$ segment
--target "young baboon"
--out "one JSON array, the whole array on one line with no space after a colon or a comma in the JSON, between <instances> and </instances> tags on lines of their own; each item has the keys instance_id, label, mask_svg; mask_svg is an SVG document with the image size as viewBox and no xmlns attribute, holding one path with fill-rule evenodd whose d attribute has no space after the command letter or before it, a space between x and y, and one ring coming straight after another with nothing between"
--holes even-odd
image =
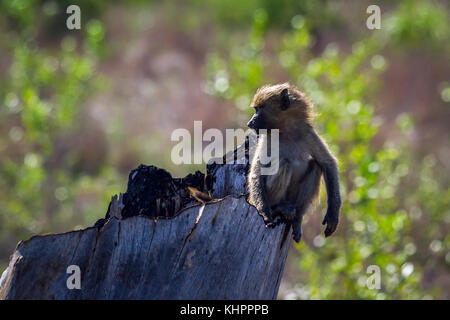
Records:
<instances>
[{"instance_id":1,"label":"young baboon","mask_svg":"<svg viewBox=\"0 0 450 320\"><path fill-rule=\"evenodd\" d=\"M320 180L323 173L327 191L328 203L328 208L322 224L326 225L325 234L326 238L336 230L341 203L337 162L336 158L332 155L326 143L313 128L313 115L312 105L304 94L296 88L288 83L275 85L265 86L257 90L252 102L255 113L248 123L248 127L257 131L267 128L267 133L259 135L257 147L251 163L250 170L247 180L249 192L249 202L255 206L263 217L267 226L273 226L275 217L280 216L292 224L294 241L300 242L302 234L302 218L304 214L317 198L320 187ZM274 164L265 165L261 163L262 152L270 149L270 135L272 129L279 129L279 158L271 161L279 161L277 173L270 175L261 174L261 168Z\"/></svg>"}]
</instances>

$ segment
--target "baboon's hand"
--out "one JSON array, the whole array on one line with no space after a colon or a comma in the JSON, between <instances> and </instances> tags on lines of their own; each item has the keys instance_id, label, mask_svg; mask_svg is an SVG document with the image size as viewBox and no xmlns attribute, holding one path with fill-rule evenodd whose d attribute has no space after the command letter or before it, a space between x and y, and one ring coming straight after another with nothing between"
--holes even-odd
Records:
<instances>
[{"instance_id":1,"label":"baboon's hand","mask_svg":"<svg viewBox=\"0 0 450 320\"><path fill-rule=\"evenodd\" d=\"M334 233L337 227L339 220L338 215L336 214L334 214L329 211L326 214L322 223L322 225L325 225L326 223L326 228L324 233L326 238L327 237L329 236L333 233Z\"/></svg>"},{"instance_id":2,"label":"baboon's hand","mask_svg":"<svg viewBox=\"0 0 450 320\"><path fill-rule=\"evenodd\" d=\"M267 228L271 228L275 227L275 224L272 217L272 213L271 211L267 212L263 211L259 211L259 214L263 217L264 221L265 224Z\"/></svg>"},{"instance_id":3,"label":"baboon's hand","mask_svg":"<svg viewBox=\"0 0 450 320\"><path fill-rule=\"evenodd\" d=\"M278 223L272 220L273 221L267 222L266 223L266 228L275 228L278 224Z\"/></svg>"}]
</instances>

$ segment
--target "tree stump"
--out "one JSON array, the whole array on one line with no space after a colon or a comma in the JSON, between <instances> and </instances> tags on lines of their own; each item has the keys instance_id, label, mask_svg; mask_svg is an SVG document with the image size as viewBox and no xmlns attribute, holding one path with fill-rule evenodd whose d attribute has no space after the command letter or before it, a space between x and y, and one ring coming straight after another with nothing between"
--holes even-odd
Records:
<instances>
[{"instance_id":1,"label":"tree stump","mask_svg":"<svg viewBox=\"0 0 450 320\"><path fill-rule=\"evenodd\" d=\"M20 242L11 257L8 268L3 272L0 282L0 299L276 299L292 236L290 225L282 224L268 230L255 208L246 202L245 176L248 165L248 152L242 164L208 164L206 177L200 172L181 178L172 178L167 171L151 166L141 165L130 173L127 192L111 201L105 218L98 221L93 227L61 234L39 235ZM217 199L205 204L198 203L189 198L188 185L211 194ZM67 284L72 272L68 272L68 266L78 266L81 278L80 289L69 288Z\"/></svg>"}]
</instances>

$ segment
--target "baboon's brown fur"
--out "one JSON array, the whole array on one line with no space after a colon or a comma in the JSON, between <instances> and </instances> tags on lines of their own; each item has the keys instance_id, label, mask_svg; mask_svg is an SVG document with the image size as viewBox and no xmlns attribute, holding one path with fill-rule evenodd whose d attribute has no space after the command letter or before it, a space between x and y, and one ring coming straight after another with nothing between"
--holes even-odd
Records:
<instances>
[{"instance_id":1,"label":"baboon's brown fur","mask_svg":"<svg viewBox=\"0 0 450 320\"><path fill-rule=\"evenodd\" d=\"M257 150L252 160L247 181L249 192L249 200L258 210L265 220L267 225L273 225L273 218L280 214L285 220L292 222L294 238L297 242L301 240L301 227L302 217L317 198L320 188L320 179L324 174L328 197L328 210L323 222L326 226L325 236L331 235L337 227L339 211L341 206L337 160L331 153L325 141L318 135L313 126L314 113L312 105L304 93L288 83L265 86L257 90L252 102L252 106L255 110L255 114L248 124L250 128L257 130L268 129L268 133L259 135ZM271 161L278 161L278 171L272 175L261 175L261 152L267 150L266 145L270 146L271 129L279 129L279 158Z\"/></svg>"}]
</instances>

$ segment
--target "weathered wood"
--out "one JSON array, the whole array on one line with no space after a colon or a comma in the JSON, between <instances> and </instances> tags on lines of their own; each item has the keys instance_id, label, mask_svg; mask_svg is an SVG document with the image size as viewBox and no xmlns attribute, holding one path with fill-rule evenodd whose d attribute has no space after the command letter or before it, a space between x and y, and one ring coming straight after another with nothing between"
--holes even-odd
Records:
<instances>
[{"instance_id":1,"label":"weathered wood","mask_svg":"<svg viewBox=\"0 0 450 320\"><path fill-rule=\"evenodd\" d=\"M35 236L28 240L19 243L0 281L0 298L5 299L276 299L291 239L291 227L283 224L268 230L255 208L247 203L245 196L245 174L248 162L243 165L210 166L208 172L210 192L222 198L201 206L186 198L185 186L190 185L202 189L202 182L198 174L182 179L175 179L154 167L141 166L131 173L127 192L118 200L114 198L104 219L99 220L94 227L62 234ZM81 271L81 289L68 289L66 283L69 276L66 269L71 265L78 265ZM154 213L157 207L166 209L162 215ZM158 197L151 191L155 188L160 188ZM162 175L164 181L154 180Z\"/></svg>"},{"instance_id":2,"label":"weathered wood","mask_svg":"<svg viewBox=\"0 0 450 320\"><path fill-rule=\"evenodd\" d=\"M250 161L250 157L256 146L257 139L256 134L252 133L246 136L245 143L237 147L234 151L227 154L220 160L222 160L220 164L215 163L216 159L212 159L207 166L206 186L214 198L222 198L228 195L232 195L239 196L247 193L246 182L246 178Z\"/></svg>"},{"instance_id":3,"label":"weathered wood","mask_svg":"<svg viewBox=\"0 0 450 320\"><path fill-rule=\"evenodd\" d=\"M110 219L101 230L94 227L83 230L56 235L36 236L19 244L2 281L1 295L3 299L276 299L291 236L283 242L283 231L286 226L281 225L274 229L266 229L255 209L247 204L244 198L228 197L216 203L207 204L202 212L202 206L191 207L172 219L160 219L156 221L149 218L136 216L125 220ZM78 265L81 270L81 289L68 290L66 283L68 276L66 272L68 265Z\"/></svg>"}]
</instances>

